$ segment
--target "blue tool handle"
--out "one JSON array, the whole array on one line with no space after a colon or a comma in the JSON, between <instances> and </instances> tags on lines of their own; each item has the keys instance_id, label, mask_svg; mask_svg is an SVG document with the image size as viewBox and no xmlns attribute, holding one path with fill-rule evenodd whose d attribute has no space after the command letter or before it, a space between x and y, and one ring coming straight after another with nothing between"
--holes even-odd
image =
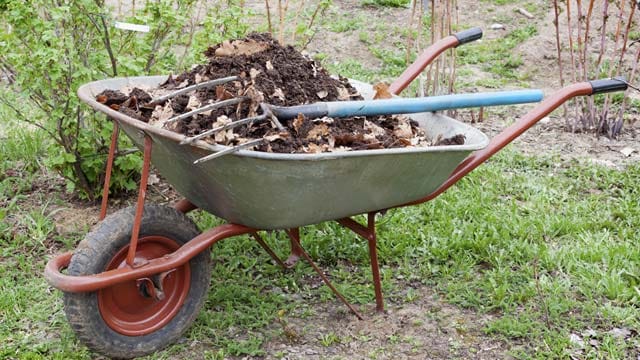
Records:
<instances>
[{"instance_id":1,"label":"blue tool handle","mask_svg":"<svg viewBox=\"0 0 640 360\"><path fill-rule=\"evenodd\" d=\"M520 90L512 91L459 94L417 98L402 98L358 101L326 102L326 115L332 117L368 116L402 114L437 111L462 108L517 104L537 102L542 101L543 95L542 90Z\"/></svg>"}]
</instances>

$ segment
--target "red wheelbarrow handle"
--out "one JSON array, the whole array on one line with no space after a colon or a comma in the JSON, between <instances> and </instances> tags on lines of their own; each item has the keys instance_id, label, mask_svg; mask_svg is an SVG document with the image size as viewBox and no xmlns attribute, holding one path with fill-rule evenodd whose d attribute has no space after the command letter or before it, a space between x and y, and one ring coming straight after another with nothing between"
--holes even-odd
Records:
<instances>
[{"instance_id":1,"label":"red wheelbarrow handle","mask_svg":"<svg viewBox=\"0 0 640 360\"><path fill-rule=\"evenodd\" d=\"M446 190L474 169L514 140L540 120L564 103L574 97L592 95L608 92L623 91L627 89L628 83L622 78L615 78L613 79L604 79L578 83L566 87L552 94L519 120L494 137L490 142L486 148L477 151L468 156L452 173L446 181L432 193L423 198L400 206L413 205L428 201L436 197Z\"/></svg>"},{"instance_id":2,"label":"red wheelbarrow handle","mask_svg":"<svg viewBox=\"0 0 640 360\"><path fill-rule=\"evenodd\" d=\"M483 34L481 28L475 28L465 30L441 39L437 41L423 51L421 55L389 86L389 92L393 94L397 95L405 89L435 58L447 49L480 39Z\"/></svg>"}]
</instances>

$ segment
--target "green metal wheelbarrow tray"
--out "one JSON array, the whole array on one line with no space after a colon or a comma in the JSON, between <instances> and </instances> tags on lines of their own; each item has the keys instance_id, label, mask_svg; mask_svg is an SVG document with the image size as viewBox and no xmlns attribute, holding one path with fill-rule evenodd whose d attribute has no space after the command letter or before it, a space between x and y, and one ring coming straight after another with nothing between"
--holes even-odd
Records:
<instances>
[{"instance_id":1,"label":"green metal wheelbarrow tray","mask_svg":"<svg viewBox=\"0 0 640 360\"><path fill-rule=\"evenodd\" d=\"M300 257L307 260L333 292L360 319L360 314L334 287L301 246L298 228L332 219L368 240L377 311L384 309L376 247L375 214L391 208L422 203L436 197L571 97L626 89L626 82L614 79L599 80L574 84L557 91L491 140L474 128L438 113L420 113L411 115L427 132L448 137L461 134L466 138L465 145L456 145L314 154L277 154L243 150L197 165L192 162L212 152L210 145L198 142L185 146L179 144L185 136L141 122L97 102L94 96L106 89L120 89L127 85L156 85L165 80L165 75L103 80L84 85L77 91L82 101L111 118L115 124L108 160L100 222L73 251L51 258L45 269L45 277L52 286L63 291L66 315L77 336L94 351L113 357L126 358L141 356L159 350L179 338L195 319L205 300L211 275L211 262L207 249L222 239L244 234L251 235L284 269L293 266ZM120 128L145 152L137 205L106 216L110 173ZM431 60L446 49L479 38L479 30L474 29L441 39L430 47L389 89L396 94L403 90ZM185 198L172 207L144 204L150 163ZM258 235L260 230L284 230L291 239L291 255L283 262ZM202 233L185 214L198 207L228 221ZM353 81L354 85L366 99L374 94L371 85ZM367 213L367 224L361 224L350 217Z\"/></svg>"}]
</instances>

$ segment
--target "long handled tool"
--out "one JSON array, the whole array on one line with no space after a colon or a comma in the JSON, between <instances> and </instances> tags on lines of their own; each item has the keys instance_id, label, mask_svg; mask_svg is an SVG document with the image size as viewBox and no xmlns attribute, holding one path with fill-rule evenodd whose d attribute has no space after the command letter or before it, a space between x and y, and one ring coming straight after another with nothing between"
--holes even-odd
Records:
<instances>
[{"instance_id":1,"label":"long handled tool","mask_svg":"<svg viewBox=\"0 0 640 360\"><path fill-rule=\"evenodd\" d=\"M342 101L324 102L286 107L274 106L267 104L261 104L262 114L258 116L238 120L219 127L213 128L197 135L183 140L180 144L189 144L195 141L235 127L251 123L270 120L287 120L295 118L301 115L311 119L325 117L341 118L357 116L373 116L429 112L463 108L518 104L542 101L543 95L542 90L519 90L496 92L458 94L417 98L404 98L356 101Z\"/></svg>"}]
</instances>

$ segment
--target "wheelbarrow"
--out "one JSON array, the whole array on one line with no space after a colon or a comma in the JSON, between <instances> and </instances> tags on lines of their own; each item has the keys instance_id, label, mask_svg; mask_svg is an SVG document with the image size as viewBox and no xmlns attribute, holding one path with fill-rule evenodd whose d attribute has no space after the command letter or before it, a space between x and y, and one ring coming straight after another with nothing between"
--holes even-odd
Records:
<instances>
[{"instance_id":1,"label":"wheelbarrow","mask_svg":"<svg viewBox=\"0 0 640 360\"><path fill-rule=\"evenodd\" d=\"M491 140L477 129L438 113L418 113L410 116L429 132L441 134L446 137L461 134L466 138L465 144L441 146L312 154L279 154L242 150L199 165L193 165L194 161L215 151L210 145L196 141L188 146L180 145L185 136L138 121L97 102L94 97L104 89L118 89L131 84L158 85L166 76L102 80L84 85L77 91L83 102L114 119L114 130L108 160L100 222L73 251L53 257L46 266L44 276L52 286L63 291L66 316L77 335L92 350L111 357L128 358L152 353L177 340L195 319L205 300L211 275L210 256L206 250L222 239L247 234L256 240L278 264L285 268L293 266L301 258L306 260L335 294L360 319L360 314L336 289L301 246L299 227L334 220L367 240L372 269L377 311L383 311L384 307L376 246L376 214L392 208L422 203L436 197L570 98L626 89L626 82L613 79L598 80L574 84L557 91ZM110 172L120 128L124 131L143 152L143 164L137 205L106 216ZM433 58L448 48L479 38L481 34L477 28L442 39L435 43L391 86L392 93L399 94ZM151 163L184 198L172 207L145 204L147 181ZM263 230L285 230L291 241L291 255L285 260L280 259L258 233ZM185 214L199 207L228 222L201 232ZM365 98L373 96L373 88L368 84L351 81ZM360 223L350 217L367 213L367 224Z\"/></svg>"}]
</instances>

